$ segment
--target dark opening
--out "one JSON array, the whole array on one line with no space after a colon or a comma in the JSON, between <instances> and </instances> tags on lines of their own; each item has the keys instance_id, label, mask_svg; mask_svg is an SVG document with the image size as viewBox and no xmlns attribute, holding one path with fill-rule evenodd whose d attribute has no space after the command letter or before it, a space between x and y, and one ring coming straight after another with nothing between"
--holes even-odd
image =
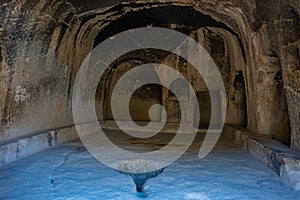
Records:
<instances>
[{"instance_id":1,"label":"dark opening","mask_svg":"<svg viewBox=\"0 0 300 200\"><path fill-rule=\"evenodd\" d=\"M244 78L243 73L242 71L239 71L235 77L234 84L233 83L234 90L235 96L234 94L234 99L236 107L237 121L238 119L237 124L245 128L247 127L247 104L246 97L245 82Z\"/></svg>"}]
</instances>

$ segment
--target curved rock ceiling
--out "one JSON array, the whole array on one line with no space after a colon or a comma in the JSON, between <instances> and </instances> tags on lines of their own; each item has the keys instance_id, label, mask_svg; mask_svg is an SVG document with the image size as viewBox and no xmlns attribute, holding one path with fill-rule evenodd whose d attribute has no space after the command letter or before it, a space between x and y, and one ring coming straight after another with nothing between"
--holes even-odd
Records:
<instances>
[{"instance_id":1,"label":"curved rock ceiling","mask_svg":"<svg viewBox=\"0 0 300 200\"><path fill-rule=\"evenodd\" d=\"M202 28L206 28L203 34L217 34L224 42L228 48L231 81L233 86L236 74L242 73L245 80L245 89L247 105L247 128L258 134L271 135L278 132L280 128L290 122L291 134L291 147L300 151L300 60L299 50L300 46L300 0L274 1L276 0L258 1L226 0L216 1L212 0L208 1L171 0L159 1L142 0L138 1L103 1L91 0L87 1L75 0L66 1L58 0L22 0L8 1L0 0L0 59L1 65L0 78L0 112L1 128L0 141L5 142L15 138L50 130L73 125L71 109L71 96L72 88L77 71L85 56L92 50L95 45L114 34L127 29L148 25L172 28L187 34L194 34Z\"/></svg>"}]
</instances>

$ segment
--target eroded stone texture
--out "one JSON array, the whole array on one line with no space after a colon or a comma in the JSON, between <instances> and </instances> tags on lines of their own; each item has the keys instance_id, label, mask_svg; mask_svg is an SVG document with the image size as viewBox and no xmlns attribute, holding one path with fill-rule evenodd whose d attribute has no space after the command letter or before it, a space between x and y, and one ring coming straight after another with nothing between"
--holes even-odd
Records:
<instances>
[{"instance_id":1,"label":"eroded stone texture","mask_svg":"<svg viewBox=\"0 0 300 200\"><path fill-rule=\"evenodd\" d=\"M300 93L299 93L295 91L291 88L290 87L286 87L286 91L287 95L289 108L291 109L289 113L290 114L291 124L291 129L292 133L291 138L291 146L292 148L297 150L300 151L300 132L299 134L300 126L300 109L298 103L299 105L300 99Z\"/></svg>"},{"instance_id":2,"label":"eroded stone texture","mask_svg":"<svg viewBox=\"0 0 300 200\"><path fill-rule=\"evenodd\" d=\"M300 4L299 0L275 1L276 0L258 1L227 0L213 1L200 0L194 1L184 0L174 1L170 0L162 1L153 0L125 1L95 1L30 0L18 1L0 1L0 63L0 112L1 126L0 141L7 141L26 136L43 132L50 129L55 129L73 124L71 107L72 87L78 70L82 61L95 45L109 37L124 30L144 26L157 26L174 29L192 36L209 51L220 69L226 86L228 100L227 123L245 126L254 133L273 136L279 131L288 138L289 130L282 129L282 124L291 124L291 147L300 151L299 100L300 86L299 82L300 62L299 47L300 29L299 21ZM200 78L195 77L183 62L174 63L177 59L165 56L164 59L154 59L176 64L179 70L194 82L199 100L207 99L206 90ZM96 95L99 120L105 119L104 112L107 79L103 78L99 85L99 91ZM171 102L172 98L162 98L162 103L172 107L171 121L178 121L178 110L176 104ZM162 89L163 96L170 97L166 90ZM210 110L206 104L203 109ZM208 121L208 117L202 120Z\"/></svg>"},{"instance_id":3,"label":"eroded stone texture","mask_svg":"<svg viewBox=\"0 0 300 200\"><path fill-rule=\"evenodd\" d=\"M241 145L244 149L248 151L257 159L276 172L282 179L288 183L291 188L298 191L300 190L300 153L296 151L291 149L279 142L271 139L269 136L259 135L255 135L252 133L242 129L240 130L226 125L224 130L227 134L225 135L231 136L234 141L239 145Z\"/></svg>"}]
</instances>

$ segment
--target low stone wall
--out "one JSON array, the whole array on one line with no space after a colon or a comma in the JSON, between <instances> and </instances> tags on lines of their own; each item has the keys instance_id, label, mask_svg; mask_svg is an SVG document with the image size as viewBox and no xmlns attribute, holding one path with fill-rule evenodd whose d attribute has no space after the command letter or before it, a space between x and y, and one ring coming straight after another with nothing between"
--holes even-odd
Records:
<instances>
[{"instance_id":1,"label":"low stone wall","mask_svg":"<svg viewBox=\"0 0 300 200\"><path fill-rule=\"evenodd\" d=\"M27 137L19 138L9 142L0 145L0 157L1 161L0 166L2 166L6 164L28 156L32 155L50 147L54 146L58 144L78 139L78 135L74 126L64 128L47 132L32 135Z\"/></svg>"},{"instance_id":2,"label":"low stone wall","mask_svg":"<svg viewBox=\"0 0 300 200\"><path fill-rule=\"evenodd\" d=\"M256 135L245 130L239 130L235 128L226 125L224 131L228 134L233 138L234 138L236 143L240 145L246 150L250 152L254 157L258 159L267 166L273 170L294 190L300 191L300 153L288 147L277 141L272 139L268 136Z\"/></svg>"},{"instance_id":3,"label":"low stone wall","mask_svg":"<svg viewBox=\"0 0 300 200\"><path fill-rule=\"evenodd\" d=\"M159 132L166 133L171 133L173 134L177 132L179 127L179 123L165 123L165 124L161 131ZM120 129L116 123L115 121L109 120L108 121L104 121L100 122L101 126L103 129L114 130L120 130ZM121 123L124 128L125 129L131 131L135 131L135 129L131 127L131 126L128 122L124 121L120 121L119 123ZM187 123L185 124L183 124L182 127L184 129L189 130L192 125L193 124ZM149 123L145 122L136 122L137 125L141 126L145 126ZM146 132L152 132L152 130L145 127L143 130ZM162 122L151 122L155 125L156 123L159 128Z\"/></svg>"},{"instance_id":4,"label":"low stone wall","mask_svg":"<svg viewBox=\"0 0 300 200\"><path fill-rule=\"evenodd\" d=\"M71 126L55 130L48 131L46 132L33 134L28 136L21 137L4 143L0 143L0 157L1 161L0 163L0 167L4 165L17 160L34 154L46 149L62 143L80 139L79 138L75 126ZM173 134L177 131L179 127L179 123L167 123L164 127L161 132ZM112 130L120 130L116 123L113 121L101 121L100 124L103 129ZM87 130L91 131L91 127L89 123L80 125L82 130L86 129ZM134 131L127 122L122 122L123 126L128 130ZM200 129L196 130L199 133L206 133L207 129ZM137 124L141 126L145 126L148 124L145 122L138 122ZM189 128L192 124L186 124L186 127ZM216 129L215 131L220 131ZM147 130L150 132L152 130Z\"/></svg>"},{"instance_id":5,"label":"low stone wall","mask_svg":"<svg viewBox=\"0 0 300 200\"><path fill-rule=\"evenodd\" d=\"M237 128L225 125L223 133L228 138L235 141L236 144L241 145L244 149L248 151L256 158L276 172L282 178L288 183L293 190L300 191L300 153L288 147L277 141L272 140L270 136L257 135L247 131L248 130L241 130ZM34 154L53 146L62 143L78 139L78 135L75 126L64 128L17 139L13 141L4 144L0 144L0 155L1 161L0 166ZM107 120L106 122L101 122L102 128L118 129L116 124ZM168 128L176 129L175 125L169 123ZM197 131L201 133L201 130Z\"/></svg>"}]
</instances>

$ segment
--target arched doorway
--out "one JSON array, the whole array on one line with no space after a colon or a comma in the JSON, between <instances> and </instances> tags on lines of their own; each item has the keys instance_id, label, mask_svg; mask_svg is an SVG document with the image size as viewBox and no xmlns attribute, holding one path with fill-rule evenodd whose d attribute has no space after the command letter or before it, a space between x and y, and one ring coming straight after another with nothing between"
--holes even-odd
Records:
<instances>
[{"instance_id":1,"label":"arched doorway","mask_svg":"<svg viewBox=\"0 0 300 200\"><path fill-rule=\"evenodd\" d=\"M149 110L153 105L158 104L162 105L162 86L155 84L149 84L144 86L143 86L136 90L130 100L129 110L131 117L133 121L143 121L147 122L151 121L149 115ZM112 120L131 121L124 115L123 117L122 115L117 118L113 116L112 112L111 103L112 93L119 79L127 72L131 69L139 65L143 64L143 62L138 60L128 60L118 65L113 71L107 81L107 87L104 99L104 120ZM124 94L128 92L129 85L133 84L134 81L138 82L141 80L128 80L128 85L123 85L121 89L122 92L118 93L116 97L119 101L118 100L117 106L124 106L123 99ZM152 120L159 122L161 121L161 111L162 110L158 109L153 112ZM159 82L159 78L155 70L150 68L146 72L149 76L154 78Z\"/></svg>"},{"instance_id":2,"label":"arched doorway","mask_svg":"<svg viewBox=\"0 0 300 200\"><path fill-rule=\"evenodd\" d=\"M202 44L212 57L218 66L224 81L227 93L227 98L230 98L229 94L233 84L233 80L235 72L242 69L245 66L239 62L245 59L245 53L238 35L231 30L224 24L215 20L210 16L197 11L190 7L185 7L169 6L167 7L153 8L130 12L114 21L104 28L99 33L95 38L94 46L102 42L103 40L129 28L135 28L147 26L155 26L169 28L179 31L193 37L197 41ZM195 127L202 125L208 126L211 116L211 104L208 90L202 78L196 75L191 67L185 62L176 57L167 54L163 56L153 53L147 56L143 55L139 57L150 59L145 61L137 60L129 60L126 57L126 62L117 66L111 67L114 69L104 81L105 87L105 92L101 97L103 112L103 118L100 120L112 120L113 118L110 104L112 91L119 77L130 69L130 65L139 65L147 63L164 63L176 69L185 76L193 87L198 98L201 115L199 122L195 122ZM161 86L150 85L139 89L131 100L130 111L131 116L134 121L149 121L149 108L154 104L160 104L166 107L171 113L168 112L168 117L167 122L180 122L180 110L179 106L170 106L172 99L172 94L168 95L165 91L162 98L162 90ZM160 18L155 13L175 13L179 12L185 16L193 16L192 19L173 15L166 14L166 18ZM161 121L161 111L157 111L155 115L155 121ZM152 96L148 100L137 97L139 96ZM117 120L130 120L125 117L121 117ZM160 94L151 95L151 91L155 91ZM227 118L227 124L233 121ZM240 59L233 59L229 54ZM228 45L234 43L232 47ZM137 62L134 64L129 62ZM147 19L146 21L140 19ZM167 107L173 107L169 109Z\"/></svg>"}]
</instances>

